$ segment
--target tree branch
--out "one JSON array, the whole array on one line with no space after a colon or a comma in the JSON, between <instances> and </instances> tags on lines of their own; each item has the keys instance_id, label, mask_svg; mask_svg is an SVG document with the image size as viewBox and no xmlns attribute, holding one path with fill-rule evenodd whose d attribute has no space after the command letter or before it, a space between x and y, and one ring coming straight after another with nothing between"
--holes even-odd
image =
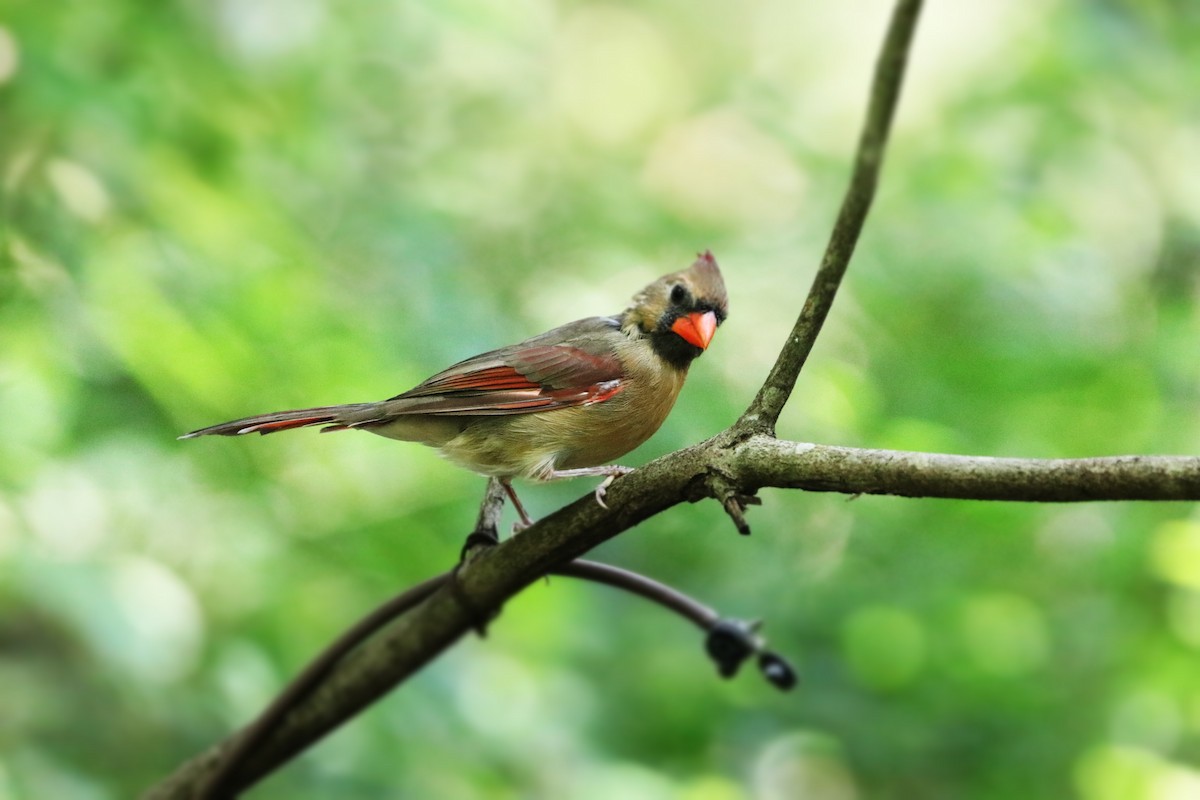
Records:
<instances>
[{"instance_id":1,"label":"tree branch","mask_svg":"<svg viewBox=\"0 0 1200 800\"><path fill-rule=\"evenodd\" d=\"M247 787L394 688L474 627L478 610L494 610L527 585L596 546L675 504L711 496L709 475L716 473L747 496L765 487L808 489L814 491L985 500L1056 502L1107 500L1200 500L1200 457L1122 456L1103 458L1046 460L945 455L838 447L776 440L762 434L745 439L725 434L698 445L667 455L616 481L607 491L608 510L599 507L591 493L499 545L479 553L460 570L456 591L444 584L415 609L343 661L325 682L280 723L232 781L234 786ZM148 794L147 798L192 798L237 735L188 763Z\"/></svg>"},{"instance_id":2,"label":"tree branch","mask_svg":"<svg viewBox=\"0 0 1200 800\"><path fill-rule=\"evenodd\" d=\"M899 97L906 66L908 52L922 5L922 0L899 0L895 6L886 37L876 64L866 116L856 155L851 179L820 266L795 325L780 355L760 390L737 424L738 428L747 432L771 434L824 323L851 258L874 197L892 121Z\"/></svg>"},{"instance_id":3,"label":"tree branch","mask_svg":"<svg viewBox=\"0 0 1200 800\"><path fill-rule=\"evenodd\" d=\"M1076 459L1001 458L839 447L782 441L766 437L755 437L751 446L736 450L737 472L749 485L861 494L1024 502L1070 502L1130 500L1191 501L1200 499L1200 458L1177 456L1122 456Z\"/></svg>"}]
</instances>

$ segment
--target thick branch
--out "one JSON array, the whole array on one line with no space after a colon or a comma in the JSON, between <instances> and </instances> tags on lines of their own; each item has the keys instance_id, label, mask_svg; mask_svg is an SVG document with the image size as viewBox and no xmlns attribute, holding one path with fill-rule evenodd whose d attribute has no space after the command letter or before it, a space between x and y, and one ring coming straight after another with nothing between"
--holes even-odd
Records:
<instances>
[{"instance_id":1,"label":"thick branch","mask_svg":"<svg viewBox=\"0 0 1200 800\"><path fill-rule=\"evenodd\" d=\"M859 142L850 183L821 263L801 312L780 355L756 397L738 422L738 428L757 433L774 433L776 423L824 323L851 258L874 197L892 120L898 101L910 45L922 4L921 0L898 0L876 65L866 117Z\"/></svg>"},{"instance_id":2,"label":"thick branch","mask_svg":"<svg viewBox=\"0 0 1200 800\"><path fill-rule=\"evenodd\" d=\"M662 458L615 482L606 497L610 510L599 507L591 493L516 536L474 558L460 572L457 592L444 586L396 624L346 659L327 681L280 724L235 779L234 785L247 786L342 723L418 670L472 628L479 612L497 609L508 598L548 572L672 505L709 496L714 472L746 495L765 487L801 488L815 491L986 500L1057 502L1108 500L1200 500L1200 457L1144 456L1049 460L977 457L849 448L782 441L760 434L749 438L719 437ZM196 758L147 795L152 798L193 798L226 743Z\"/></svg>"}]
</instances>

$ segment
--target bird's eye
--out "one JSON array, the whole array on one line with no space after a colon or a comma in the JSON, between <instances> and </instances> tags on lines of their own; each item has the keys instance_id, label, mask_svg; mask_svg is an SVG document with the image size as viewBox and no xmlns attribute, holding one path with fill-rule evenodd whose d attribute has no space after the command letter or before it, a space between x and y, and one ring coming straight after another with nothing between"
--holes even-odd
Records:
<instances>
[{"instance_id":1,"label":"bird's eye","mask_svg":"<svg viewBox=\"0 0 1200 800\"><path fill-rule=\"evenodd\" d=\"M673 286L670 295L671 304L680 305L688 298L688 291L682 284L677 284Z\"/></svg>"}]
</instances>

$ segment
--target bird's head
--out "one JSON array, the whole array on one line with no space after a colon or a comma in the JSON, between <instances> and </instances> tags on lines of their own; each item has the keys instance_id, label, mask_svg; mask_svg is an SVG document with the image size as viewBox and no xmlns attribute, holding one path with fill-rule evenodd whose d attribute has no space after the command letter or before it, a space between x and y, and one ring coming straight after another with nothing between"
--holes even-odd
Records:
<instances>
[{"instance_id":1,"label":"bird's head","mask_svg":"<svg viewBox=\"0 0 1200 800\"><path fill-rule=\"evenodd\" d=\"M636 295L622 317L622 327L627 330L637 329L642 335L648 336L656 353L673 366L684 369L708 347L717 327L726 319L728 303L723 279L715 259L709 251L704 251L688 269L666 275L653 282Z\"/></svg>"}]
</instances>

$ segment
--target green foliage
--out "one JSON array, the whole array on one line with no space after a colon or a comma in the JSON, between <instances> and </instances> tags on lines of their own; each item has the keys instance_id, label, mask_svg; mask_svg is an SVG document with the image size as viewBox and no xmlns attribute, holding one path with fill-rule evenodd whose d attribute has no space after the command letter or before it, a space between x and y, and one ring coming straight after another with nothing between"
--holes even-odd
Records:
<instances>
[{"instance_id":1,"label":"green foliage","mask_svg":"<svg viewBox=\"0 0 1200 800\"><path fill-rule=\"evenodd\" d=\"M353 434L175 442L178 433L228 418L285 407L386 398L458 359L580 316L618 311L635 289L711 246L728 276L732 313L661 433L624 462L633 465L721 430L748 404L795 318L843 189L886 3L577 3L80 2L0 4L0 587L0 798L129 797L254 715L289 674L370 605L453 562L484 485L419 447ZM557 579L515 598L483 642L469 641L257 791L255 797L672 798L1183 798L1200 793L1200 516L1193 505L1022 506L768 492L743 540L713 502L672 510L604 547L598 556L672 582L732 616L765 617L772 645L798 659L803 684L785 697L749 673L722 684L681 622L610 590ZM922 22L880 196L832 316L779 427L782 437L840 444L1043 457L1200 451L1200 49L1200 19L1192 2L989 3L930 4ZM535 515L591 490L579 482L523 490Z\"/></svg>"}]
</instances>

